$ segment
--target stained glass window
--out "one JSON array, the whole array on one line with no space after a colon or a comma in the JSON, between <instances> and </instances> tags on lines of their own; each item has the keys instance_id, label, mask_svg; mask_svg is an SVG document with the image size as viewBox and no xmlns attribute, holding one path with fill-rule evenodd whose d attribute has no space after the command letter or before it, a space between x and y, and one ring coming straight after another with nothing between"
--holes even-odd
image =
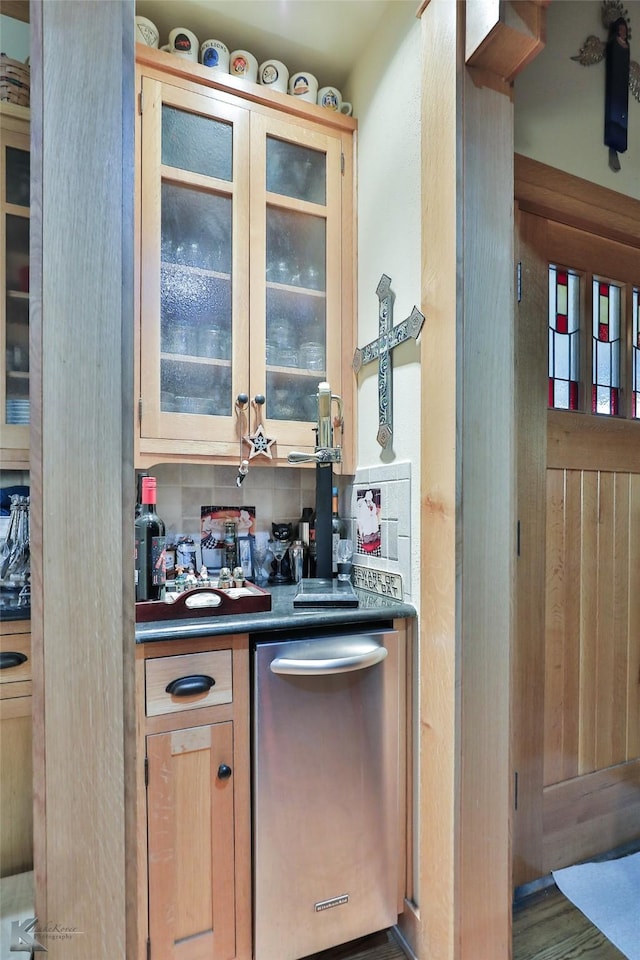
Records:
<instances>
[{"instance_id":1,"label":"stained glass window","mask_svg":"<svg viewBox=\"0 0 640 960\"><path fill-rule=\"evenodd\" d=\"M640 333L639 306L640 292L638 288L634 288L632 298L632 331L633 329L632 352L633 383L632 402L632 417L640 420Z\"/></svg>"},{"instance_id":2,"label":"stained glass window","mask_svg":"<svg viewBox=\"0 0 640 960\"><path fill-rule=\"evenodd\" d=\"M593 278L593 319L592 412L612 416L618 415L619 410L620 374L621 287Z\"/></svg>"},{"instance_id":3,"label":"stained glass window","mask_svg":"<svg viewBox=\"0 0 640 960\"><path fill-rule=\"evenodd\" d=\"M550 264L549 269L549 307L548 330L549 341L548 360L549 407L561 409L577 410L579 401L580 355L579 343L580 331L580 275Z\"/></svg>"}]
</instances>

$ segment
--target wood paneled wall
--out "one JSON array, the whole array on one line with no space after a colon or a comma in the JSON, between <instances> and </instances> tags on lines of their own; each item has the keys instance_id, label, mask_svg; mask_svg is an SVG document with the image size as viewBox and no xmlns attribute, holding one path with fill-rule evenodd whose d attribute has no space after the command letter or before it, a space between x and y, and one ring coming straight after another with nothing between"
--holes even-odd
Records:
<instances>
[{"instance_id":1,"label":"wood paneled wall","mask_svg":"<svg viewBox=\"0 0 640 960\"><path fill-rule=\"evenodd\" d=\"M614 472L550 469L547 474L547 527L544 786L637 758L640 754L640 538L640 475Z\"/></svg>"},{"instance_id":2,"label":"wood paneled wall","mask_svg":"<svg viewBox=\"0 0 640 960\"><path fill-rule=\"evenodd\" d=\"M637 839L640 796L640 538L640 474L626 471L551 468L547 471L545 680L542 869L547 872Z\"/></svg>"}]
</instances>

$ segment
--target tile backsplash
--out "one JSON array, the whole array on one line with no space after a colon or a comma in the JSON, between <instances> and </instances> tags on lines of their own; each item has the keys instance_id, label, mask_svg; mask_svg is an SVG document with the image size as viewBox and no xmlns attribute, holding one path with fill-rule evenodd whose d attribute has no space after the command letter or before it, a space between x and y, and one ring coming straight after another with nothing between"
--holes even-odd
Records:
<instances>
[{"instance_id":1,"label":"tile backsplash","mask_svg":"<svg viewBox=\"0 0 640 960\"><path fill-rule=\"evenodd\" d=\"M200 508L205 505L243 506L253 504L256 508L256 531L270 531L272 521L298 523L304 506L315 506L315 470L296 467L264 467L252 465L240 488L236 486L237 467L190 464L158 464L147 472L157 478L157 509L166 526L168 535L189 535L200 538Z\"/></svg>"},{"instance_id":2,"label":"tile backsplash","mask_svg":"<svg viewBox=\"0 0 640 960\"><path fill-rule=\"evenodd\" d=\"M357 469L353 482L343 489L341 500L341 513L356 548L353 559L354 564L401 576L405 600L411 601L412 588L411 523L411 462L405 461ZM360 512L358 501L365 496L367 491L372 491L372 500L377 500L379 509L378 519L380 543L374 554L366 553L363 548L358 553L358 519Z\"/></svg>"},{"instance_id":3,"label":"tile backsplash","mask_svg":"<svg viewBox=\"0 0 640 960\"><path fill-rule=\"evenodd\" d=\"M248 474L240 487L236 486L237 467L193 464L159 464L147 471L157 478L158 513L164 520L170 539L180 535L189 535L200 541L200 508L205 505L241 506L252 505L256 507L256 531L270 531L272 521L297 523L304 507L315 507L316 468L250 466ZM335 477L340 494L339 503L340 514L345 524L345 533L357 544L358 493L371 489L379 493L379 520L380 546L375 555L355 552L353 560L358 565L401 575L405 599L411 601L412 586L411 493L411 463L408 461L357 469L355 476Z\"/></svg>"}]
</instances>

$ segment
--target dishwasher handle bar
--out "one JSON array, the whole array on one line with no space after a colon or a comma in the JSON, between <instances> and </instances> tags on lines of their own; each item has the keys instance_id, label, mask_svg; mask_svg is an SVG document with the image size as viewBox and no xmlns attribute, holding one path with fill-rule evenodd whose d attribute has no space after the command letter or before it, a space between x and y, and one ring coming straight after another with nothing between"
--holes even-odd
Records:
<instances>
[{"instance_id":1,"label":"dishwasher handle bar","mask_svg":"<svg viewBox=\"0 0 640 960\"><path fill-rule=\"evenodd\" d=\"M303 676L308 675L328 675L360 670L374 665L385 659L387 655L387 649L383 646L377 644L357 647L350 651L347 646L343 654L336 652L332 655L321 658L310 656L300 658L284 656L279 656L270 662L270 671L275 674Z\"/></svg>"}]
</instances>

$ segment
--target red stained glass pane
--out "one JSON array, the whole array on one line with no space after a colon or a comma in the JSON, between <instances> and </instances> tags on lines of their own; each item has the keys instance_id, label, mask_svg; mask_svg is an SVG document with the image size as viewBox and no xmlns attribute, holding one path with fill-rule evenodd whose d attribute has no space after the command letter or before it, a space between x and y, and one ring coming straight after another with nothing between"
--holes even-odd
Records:
<instances>
[{"instance_id":1,"label":"red stained glass pane","mask_svg":"<svg viewBox=\"0 0 640 960\"><path fill-rule=\"evenodd\" d=\"M569 385L569 408L572 410L578 410L578 383L572 380Z\"/></svg>"},{"instance_id":2,"label":"red stained glass pane","mask_svg":"<svg viewBox=\"0 0 640 960\"><path fill-rule=\"evenodd\" d=\"M609 338L609 329L608 324L600 323L598 330L598 337L601 342L608 342Z\"/></svg>"},{"instance_id":3,"label":"red stained glass pane","mask_svg":"<svg viewBox=\"0 0 640 960\"><path fill-rule=\"evenodd\" d=\"M554 408L554 380L550 377L548 380L548 405L550 408Z\"/></svg>"},{"instance_id":4,"label":"red stained glass pane","mask_svg":"<svg viewBox=\"0 0 640 960\"><path fill-rule=\"evenodd\" d=\"M618 388L611 388L611 412L614 416L618 414L618 410L619 394Z\"/></svg>"},{"instance_id":5,"label":"red stained glass pane","mask_svg":"<svg viewBox=\"0 0 640 960\"><path fill-rule=\"evenodd\" d=\"M567 315L557 314L556 317L556 331L559 333L568 333L568 319Z\"/></svg>"},{"instance_id":6,"label":"red stained glass pane","mask_svg":"<svg viewBox=\"0 0 640 960\"><path fill-rule=\"evenodd\" d=\"M557 281L559 285L567 285L568 281L568 273L565 271L557 271Z\"/></svg>"},{"instance_id":7,"label":"red stained glass pane","mask_svg":"<svg viewBox=\"0 0 640 960\"><path fill-rule=\"evenodd\" d=\"M599 290L600 296L607 298L609 295L609 285L605 283L600 283Z\"/></svg>"}]
</instances>

